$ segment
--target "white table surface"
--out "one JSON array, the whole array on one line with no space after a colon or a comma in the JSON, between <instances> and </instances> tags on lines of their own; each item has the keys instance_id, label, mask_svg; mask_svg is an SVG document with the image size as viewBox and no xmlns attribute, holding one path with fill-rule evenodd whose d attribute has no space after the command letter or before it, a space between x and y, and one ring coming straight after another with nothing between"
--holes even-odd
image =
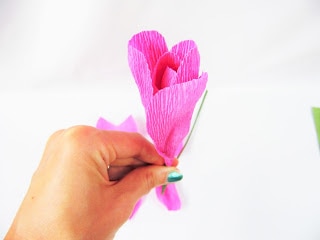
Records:
<instances>
[{"instance_id":1,"label":"white table surface","mask_svg":"<svg viewBox=\"0 0 320 240\"><path fill-rule=\"evenodd\" d=\"M143 108L127 63L127 42L133 34L145 29L156 29L163 33L170 45L185 39L194 39L198 44L202 62L202 70L209 72L208 95L197 125L187 148L180 159L180 168L185 177L178 185L182 200L182 210L170 213L156 200L154 192L150 193L134 220L127 222L118 233L115 239L173 239L278 240L291 239L308 240L320 238L320 153L311 112L311 106L320 106L320 4L314 0L298 1L198 1L196 7L192 1L139 1L133 2L89 1L40 1L5 1L0 4L0 222L0 239L4 236L26 191L33 173L41 157L47 138L56 130L79 124L94 125L100 116L119 124L131 113L137 120L140 130L145 134Z\"/></svg>"}]
</instances>

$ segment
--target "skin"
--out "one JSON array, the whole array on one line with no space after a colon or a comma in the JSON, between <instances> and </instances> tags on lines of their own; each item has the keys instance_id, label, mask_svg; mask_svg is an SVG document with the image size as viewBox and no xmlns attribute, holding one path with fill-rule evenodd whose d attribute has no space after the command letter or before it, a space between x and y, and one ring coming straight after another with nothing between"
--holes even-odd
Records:
<instances>
[{"instance_id":1,"label":"skin","mask_svg":"<svg viewBox=\"0 0 320 240\"><path fill-rule=\"evenodd\" d=\"M152 144L139 134L113 131L103 131L89 126L76 126L68 129L58 131L49 138L40 163L31 180L30 186L7 234L5 239L30 239L34 240L41 239L113 239L117 231L128 219L137 201L155 187L167 183L167 177L170 172L177 171L176 167L166 167L162 158L157 152ZM176 159L174 166L178 163Z\"/></svg>"}]
</instances>

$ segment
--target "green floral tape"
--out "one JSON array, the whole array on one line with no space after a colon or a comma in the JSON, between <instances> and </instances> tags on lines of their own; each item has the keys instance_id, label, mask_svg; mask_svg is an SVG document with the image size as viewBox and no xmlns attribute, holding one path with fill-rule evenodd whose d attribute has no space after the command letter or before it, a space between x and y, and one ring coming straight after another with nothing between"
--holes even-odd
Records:
<instances>
[{"instance_id":1,"label":"green floral tape","mask_svg":"<svg viewBox=\"0 0 320 240\"><path fill-rule=\"evenodd\" d=\"M314 119L315 126L318 140L319 146L320 144L320 108L316 107L313 107L312 110L313 115Z\"/></svg>"}]
</instances>

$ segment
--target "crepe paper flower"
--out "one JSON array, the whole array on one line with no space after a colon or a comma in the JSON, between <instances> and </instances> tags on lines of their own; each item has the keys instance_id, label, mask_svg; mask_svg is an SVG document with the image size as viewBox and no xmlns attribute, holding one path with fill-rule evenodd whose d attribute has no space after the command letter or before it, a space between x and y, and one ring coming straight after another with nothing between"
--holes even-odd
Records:
<instances>
[{"instance_id":1,"label":"crepe paper flower","mask_svg":"<svg viewBox=\"0 0 320 240\"><path fill-rule=\"evenodd\" d=\"M128 45L128 59L130 68L136 83L138 87L142 102L145 109L147 131L153 141L158 152L164 158L166 165L171 166L173 160L179 153L183 145L183 141L188 134L194 109L197 102L202 95L206 87L208 76L206 72L202 73L199 77L200 57L197 46L194 41L190 40L181 41L168 50L164 37L157 31L143 31L130 38ZM170 210L176 210L180 208L180 200L176 188L170 184L162 194L162 187L157 188L157 195L160 201Z\"/></svg>"},{"instance_id":2,"label":"crepe paper flower","mask_svg":"<svg viewBox=\"0 0 320 240\"><path fill-rule=\"evenodd\" d=\"M113 130L117 131L134 132L138 132L138 128L136 123L133 117L130 115L126 120L119 125L115 125L112 123L101 117L98 120L96 124L96 128L103 130ZM142 199L139 199L134 208L132 213L131 214L130 218L131 220L140 207L142 203L144 200L144 198L140 198Z\"/></svg>"},{"instance_id":3,"label":"crepe paper flower","mask_svg":"<svg viewBox=\"0 0 320 240\"><path fill-rule=\"evenodd\" d=\"M312 110L314 120L316 131L317 136L318 140L319 148L320 146L320 108L317 107L313 107Z\"/></svg>"}]
</instances>

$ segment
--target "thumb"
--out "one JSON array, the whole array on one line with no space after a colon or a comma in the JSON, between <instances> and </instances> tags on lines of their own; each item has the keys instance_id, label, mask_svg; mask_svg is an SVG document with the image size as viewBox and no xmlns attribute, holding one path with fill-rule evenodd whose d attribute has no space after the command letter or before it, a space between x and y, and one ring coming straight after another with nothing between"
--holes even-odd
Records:
<instances>
[{"instance_id":1,"label":"thumb","mask_svg":"<svg viewBox=\"0 0 320 240\"><path fill-rule=\"evenodd\" d=\"M127 201L131 201L134 203L143 196L147 194L150 190L158 186L170 183L176 182L182 179L183 176L177 168L173 167L162 166L152 165L148 165L150 166L140 167L132 171L123 178L116 184L117 190L121 193L125 194Z\"/></svg>"}]
</instances>

